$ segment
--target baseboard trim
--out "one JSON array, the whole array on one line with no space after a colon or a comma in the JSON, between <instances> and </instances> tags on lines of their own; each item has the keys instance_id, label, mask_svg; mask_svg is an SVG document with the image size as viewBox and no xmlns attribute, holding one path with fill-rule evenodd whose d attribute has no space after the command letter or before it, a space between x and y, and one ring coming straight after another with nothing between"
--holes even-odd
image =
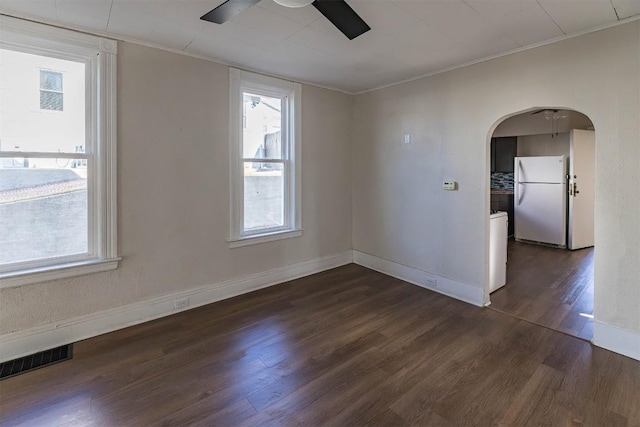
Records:
<instances>
[{"instance_id":1,"label":"baseboard trim","mask_svg":"<svg viewBox=\"0 0 640 427\"><path fill-rule=\"evenodd\" d=\"M484 306L484 292L483 288L464 283L391 261L355 250L353 252L353 262L357 264L377 271L413 284L445 295L480 307ZM437 279L436 286L429 285L427 280Z\"/></svg>"},{"instance_id":2,"label":"baseboard trim","mask_svg":"<svg viewBox=\"0 0 640 427\"><path fill-rule=\"evenodd\" d=\"M191 289L138 302L95 313L6 334L0 336L0 362L11 360L41 351L82 340L198 307L260 289L303 277L351 263L353 259L352 251L350 250L339 254L318 258L223 282ZM174 301L189 297L189 306L182 309L174 309Z\"/></svg>"},{"instance_id":3,"label":"baseboard trim","mask_svg":"<svg viewBox=\"0 0 640 427\"><path fill-rule=\"evenodd\" d=\"M594 320L594 327L592 343L597 346L628 357L640 361L640 334L636 332L630 331L598 320Z\"/></svg>"}]
</instances>

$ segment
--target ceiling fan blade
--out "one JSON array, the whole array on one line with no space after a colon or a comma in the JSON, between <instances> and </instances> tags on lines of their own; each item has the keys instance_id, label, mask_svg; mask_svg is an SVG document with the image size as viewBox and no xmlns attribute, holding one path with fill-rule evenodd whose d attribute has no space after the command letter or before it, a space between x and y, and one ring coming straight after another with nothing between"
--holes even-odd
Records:
<instances>
[{"instance_id":1,"label":"ceiling fan blade","mask_svg":"<svg viewBox=\"0 0 640 427\"><path fill-rule=\"evenodd\" d=\"M361 17L343 0L316 0L311 4L317 9L332 23L351 40L368 31L371 29Z\"/></svg>"},{"instance_id":2,"label":"ceiling fan blade","mask_svg":"<svg viewBox=\"0 0 640 427\"><path fill-rule=\"evenodd\" d=\"M244 10L256 4L259 0L227 0L212 10L201 17L200 19L219 24L221 24L227 21Z\"/></svg>"}]
</instances>

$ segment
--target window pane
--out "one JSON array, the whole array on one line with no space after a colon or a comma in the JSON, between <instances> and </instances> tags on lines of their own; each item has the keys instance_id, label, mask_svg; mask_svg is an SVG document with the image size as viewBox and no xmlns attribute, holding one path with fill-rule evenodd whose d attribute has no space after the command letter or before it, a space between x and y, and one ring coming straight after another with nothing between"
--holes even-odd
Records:
<instances>
[{"instance_id":1,"label":"window pane","mask_svg":"<svg viewBox=\"0 0 640 427\"><path fill-rule=\"evenodd\" d=\"M282 155L281 133L282 119L282 99L253 94L249 92L243 92L243 158L258 158L281 159Z\"/></svg>"},{"instance_id":2,"label":"window pane","mask_svg":"<svg viewBox=\"0 0 640 427\"><path fill-rule=\"evenodd\" d=\"M63 93L54 92L40 91L40 108L42 109L59 111L63 111Z\"/></svg>"},{"instance_id":3,"label":"window pane","mask_svg":"<svg viewBox=\"0 0 640 427\"><path fill-rule=\"evenodd\" d=\"M253 231L261 229L284 226L284 190L283 163L259 163L245 162L244 167L244 231Z\"/></svg>"},{"instance_id":4,"label":"window pane","mask_svg":"<svg viewBox=\"0 0 640 427\"><path fill-rule=\"evenodd\" d=\"M84 152L86 143L85 128L86 97L85 88L85 64L83 63L5 49L0 49L0 151L45 152L65 152L69 153Z\"/></svg>"},{"instance_id":5,"label":"window pane","mask_svg":"<svg viewBox=\"0 0 640 427\"><path fill-rule=\"evenodd\" d=\"M87 194L87 172L84 160L62 158L56 159L30 158L0 158L0 264L35 260L55 256L62 256L86 253L88 249Z\"/></svg>"},{"instance_id":6,"label":"window pane","mask_svg":"<svg viewBox=\"0 0 640 427\"><path fill-rule=\"evenodd\" d=\"M62 81L63 77L62 73L42 70L40 72L40 88L44 90L51 90L60 92L63 90L63 86Z\"/></svg>"}]
</instances>

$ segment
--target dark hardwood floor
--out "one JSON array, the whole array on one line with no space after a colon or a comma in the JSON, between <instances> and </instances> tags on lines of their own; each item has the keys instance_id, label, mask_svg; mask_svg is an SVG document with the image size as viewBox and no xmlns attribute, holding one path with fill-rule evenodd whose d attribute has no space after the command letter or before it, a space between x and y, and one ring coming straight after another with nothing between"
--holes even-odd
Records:
<instances>
[{"instance_id":1,"label":"dark hardwood floor","mask_svg":"<svg viewBox=\"0 0 640 427\"><path fill-rule=\"evenodd\" d=\"M587 316L593 316L594 295L593 290L593 262L594 248L588 248L574 251L518 242L510 240L508 246L507 281L505 286L491 294L491 308L589 341L593 334L593 319Z\"/></svg>"},{"instance_id":2,"label":"dark hardwood floor","mask_svg":"<svg viewBox=\"0 0 640 427\"><path fill-rule=\"evenodd\" d=\"M72 360L0 381L0 425L73 426L203 425L210 426L318 425L341 426L368 425L501 426L640 426L640 362L595 347L584 341L491 310L475 307L352 264L343 267L77 343Z\"/></svg>"}]
</instances>

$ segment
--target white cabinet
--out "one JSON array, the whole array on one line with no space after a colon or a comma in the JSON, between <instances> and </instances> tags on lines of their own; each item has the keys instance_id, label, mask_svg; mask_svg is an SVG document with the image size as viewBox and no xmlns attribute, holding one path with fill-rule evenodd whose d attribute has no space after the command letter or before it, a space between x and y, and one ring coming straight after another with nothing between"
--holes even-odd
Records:
<instances>
[{"instance_id":1,"label":"white cabinet","mask_svg":"<svg viewBox=\"0 0 640 427\"><path fill-rule=\"evenodd\" d=\"M508 214L505 212L498 212L490 216L490 252L489 256L490 272L490 293L498 289L506 284L506 271L507 255L508 233Z\"/></svg>"}]
</instances>

